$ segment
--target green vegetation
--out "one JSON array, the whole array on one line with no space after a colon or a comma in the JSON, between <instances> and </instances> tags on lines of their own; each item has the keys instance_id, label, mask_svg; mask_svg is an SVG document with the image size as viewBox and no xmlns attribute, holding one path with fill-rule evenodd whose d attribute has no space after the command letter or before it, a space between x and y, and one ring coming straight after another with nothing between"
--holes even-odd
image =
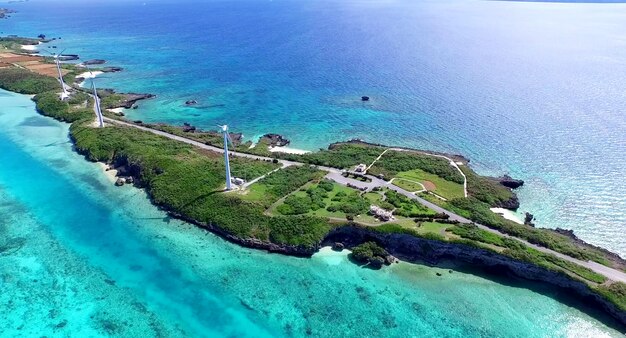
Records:
<instances>
[{"instance_id":1,"label":"green vegetation","mask_svg":"<svg viewBox=\"0 0 626 338\"><path fill-rule=\"evenodd\" d=\"M60 90L61 88L59 82L54 78L37 74L21 68L4 68L0 70L0 88L10 91L25 94L33 95L55 90Z\"/></svg>"},{"instance_id":2,"label":"green vegetation","mask_svg":"<svg viewBox=\"0 0 626 338\"><path fill-rule=\"evenodd\" d=\"M504 248L503 254L522 261L530 262L549 269L560 271L560 268L573 273L589 281L597 283L602 283L606 281L605 277L579 265L570 262L549 254L546 254L532 248L528 247L516 239L503 237L485 230L479 229L476 225L466 224L460 224L448 229L453 233L464 238Z\"/></svg>"},{"instance_id":3,"label":"green vegetation","mask_svg":"<svg viewBox=\"0 0 626 338\"><path fill-rule=\"evenodd\" d=\"M426 172L437 176L448 181L463 184L464 180L456 168L450 165L449 161L443 158L423 154L415 152L405 151L388 151L370 169L368 173L374 175L384 175L385 178L389 179L396 176L398 173L410 171L416 169L420 169Z\"/></svg>"},{"instance_id":4,"label":"green vegetation","mask_svg":"<svg viewBox=\"0 0 626 338\"><path fill-rule=\"evenodd\" d=\"M407 191L412 192L421 191L426 190L424 186L411 180L401 179L394 179L393 184Z\"/></svg>"},{"instance_id":5,"label":"green vegetation","mask_svg":"<svg viewBox=\"0 0 626 338\"><path fill-rule=\"evenodd\" d=\"M493 207L498 207L515 197L514 193L510 189L505 187L500 184L496 180L478 175L466 166L459 166L466 176L467 180L467 189L469 195Z\"/></svg>"},{"instance_id":6,"label":"green vegetation","mask_svg":"<svg viewBox=\"0 0 626 338\"><path fill-rule=\"evenodd\" d=\"M436 222L437 221L431 222L425 222L419 223L417 228L417 232L423 235L428 234L436 234L441 235L447 238L446 234L446 230L454 226L453 224Z\"/></svg>"},{"instance_id":7,"label":"green vegetation","mask_svg":"<svg viewBox=\"0 0 626 338\"><path fill-rule=\"evenodd\" d=\"M387 190L385 193L386 200L384 201L396 208L392 214L405 217L425 217L434 215L435 213L433 210L429 209L418 202L418 201L411 199L392 190Z\"/></svg>"},{"instance_id":8,"label":"green vegetation","mask_svg":"<svg viewBox=\"0 0 626 338\"><path fill-rule=\"evenodd\" d=\"M308 182L323 177L324 173L316 168L308 166L291 166L273 173L260 180L251 186L248 193L242 197L245 199L259 202L267 208L281 198L295 191Z\"/></svg>"},{"instance_id":9,"label":"green vegetation","mask_svg":"<svg viewBox=\"0 0 626 338\"><path fill-rule=\"evenodd\" d=\"M37 44L41 40L31 38L17 37L10 36L6 37L0 37L0 47L14 51L21 51L21 45L33 45Z\"/></svg>"},{"instance_id":10,"label":"green vegetation","mask_svg":"<svg viewBox=\"0 0 626 338\"><path fill-rule=\"evenodd\" d=\"M383 203L383 195L377 192L368 192L362 195L362 196L367 199L370 203L371 204L379 206Z\"/></svg>"},{"instance_id":11,"label":"green vegetation","mask_svg":"<svg viewBox=\"0 0 626 338\"><path fill-rule=\"evenodd\" d=\"M360 263L366 264L374 268L380 268L386 261L386 257L389 255L386 250L381 247L374 242L365 242L353 248L350 257L354 260Z\"/></svg>"},{"instance_id":12,"label":"green vegetation","mask_svg":"<svg viewBox=\"0 0 626 338\"><path fill-rule=\"evenodd\" d=\"M568 237L547 229L536 228L526 225L519 224L505 219L489 210L489 205L471 197L466 199L456 199L451 201L447 204L447 208L459 214L476 222L499 230L510 235L524 239L534 244L540 245L581 260L592 260L610 266L610 262L605 257L601 251L593 247L580 245L574 242Z\"/></svg>"},{"instance_id":13,"label":"green vegetation","mask_svg":"<svg viewBox=\"0 0 626 338\"><path fill-rule=\"evenodd\" d=\"M488 231L480 229L475 225L468 224L459 224L455 226L448 229L453 233L464 238L473 240L502 247L506 247L503 241L504 238L498 235Z\"/></svg>"},{"instance_id":14,"label":"green vegetation","mask_svg":"<svg viewBox=\"0 0 626 338\"><path fill-rule=\"evenodd\" d=\"M333 145L327 150L321 150L317 152L308 153L303 155L287 154L275 154L281 158L308 163L310 164L338 168L342 169L347 168L361 164L370 164L383 152L385 148L357 143L339 143Z\"/></svg>"},{"instance_id":15,"label":"green vegetation","mask_svg":"<svg viewBox=\"0 0 626 338\"><path fill-rule=\"evenodd\" d=\"M37 109L42 115L49 116L61 121L70 123L72 122L94 118L94 111L88 108L77 108L70 106L69 102L75 102L80 100L80 95L74 95L69 101L60 101L58 92L45 92L35 96L34 100L37 105Z\"/></svg>"},{"instance_id":16,"label":"green vegetation","mask_svg":"<svg viewBox=\"0 0 626 338\"><path fill-rule=\"evenodd\" d=\"M398 179L405 179L420 182L425 185L427 189L446 199L463 198L464 196L464 190L462 182L460 183L449 181L434 174L432 174L420 169L415 169L408 171L400 172L396 175L397 179L393 181L395 185ZM431 182L434 186L433 190L428 184L424 182Z\"/></svg>"},{"instance_id":17,"label":"green vegetation","mask_svg":"<svg viewBox=\"0 0 626 338\"><path fill-rule=\"evenodd\" d=\"M366 198L362 197L358 191L347 187L342 186L328 180L323 180L318 183L309 185L294 194L287 197L282 204L277 207L276 211L284 215L289 215L306 214L330 218L338 218L354 220L357 215L365 215L369 209L370 203ZM367 220L374 222L373 218Z\"/></svg>"},{"instance_id":18,"label":"green vegetation","mask_svg":"<svg viewBox=\"0 0 626 338\"><path fill-rule=\"evenodd\" d=\"M524 245L520 242L513 239L508 239L504 244L508 247L501 253L503 254L522 261L529 262L553 271L560 271L564 270L579 276L586 280L597 283L603 283L607 281L607 278L601 275L596 273L591 270L581 266L559 258L555 256L543 253L539 251Z\"/></svg>"},{"instance_id":19,"label":"green vegetation","mask_svg":"<svg viewBox=\"0 0 626 338\"><path fill-rule=\"evenodd\" d=\"M626 311L626 284L621 282L614 282L608 285L601 285L594 289L608 300L617 305L617 307L623 311Z\"/></svg>"},{"instance_id":20,"label":"green vegetation","mask_svg":"<svg viewBox=\"0 0 626 338\"><path fill-rule=\"evenodd\" d=\"M209 155L201 153L188 145L130 128L121 127L91 128L75 123L70 130L75 140L77 149L93 160L127 163L129 167L137 169L138 180L147 190L156 204L184 217L205 224L216 224L224 231L241 238L253 238L274 242L280 244L311 246L317 245L329 230L330 226L324 219L306 216L300 217L270 217L263 214L265 208L263 203L243 200L238 195L222 193L223 185L223 160L220 154ZM244 171L258 173L266 173L275 168L277 164L240 158L232 158L231 167L234 174ZM288 192L291 181L283 177L278 181L275 176L268 181L267 198L276 198ZM316 172L312 169L308 169L310 174ZM292 175L289 177L298 177L302 175Z\"/></svg>"}]
</instances>

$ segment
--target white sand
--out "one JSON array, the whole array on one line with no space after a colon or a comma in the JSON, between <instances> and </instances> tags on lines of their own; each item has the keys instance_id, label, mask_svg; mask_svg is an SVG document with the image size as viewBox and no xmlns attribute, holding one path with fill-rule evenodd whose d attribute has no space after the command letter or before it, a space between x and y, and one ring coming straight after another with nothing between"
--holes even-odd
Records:
<instances>
[{"instance_id":1,"label":"white sand","mask_svg":"<svg viewBox=\"0 0 626 338\"><path fill-rule=\"evenodd\" d=\"M523 224L523 222L518 214L510 210L502 208L491 208L490 210L495 213L500 215L505 218L505 219L510 220L519 224Z\"/></svg>"},{"instance_id":2,"label":"white sand","mask_svg":"<svg viewBox=\"0 0 626 338\"><path fill-rule=\"evenodd\" d=\"M294 148L286 147L273 147L268 149L271 152L280 152L294 154L305 154L310 152L308 151Z\"/></svg>"},{"instance_id":3,"label":"white sand","mask_svg":"<svg viewBox=\"0 0 626 338\"><path fill-rule=\"evenodd\" d=\"M113 113L120 114L118 113L122 113L124 112L124 108L119 107L121 108L117 108L107 109L107 110Z\"/></svg>"},{"instance_id":4,"label":"white sand","mask_svg":"<svg viewBox=\"0 0 626 338\"><path fill-rule=\"evenodd\" d=\"M338 265L347 260L347 256L352 252L349 250L345 249L340 252L335 251L329 246L325 246L327 247L322 247L319 251L312 256L313 259L318 259L329 265Z\"/></svg>"},{"instance_id":5,"label":"white sand","mask_svg":"<svg viewBox=\"0 0 626 338\"><path fill-rule=\"evenodd\" d=\"M100 75L104 73L101 71L95 71L91 72L85 72L80 74L75 77L77 78L81 78L88 79L98 77L96 76Z\"/></svg>"},{"instance_id":6,"label":"white sand","mask_svg":"<svg viewBox=\"0 0 626 338\"><path fill-rule=\"evenodd\" d=\"M21 47L23 50L30 51L36 51L38 47L38 45L21 45Z\"/></svg>"},{"instance_id":7,"label":"white sand","mask_svg":"<svg viewBox=\"0 0 626 338\"><path fill-rule=\"evenodd\" d=\"M117 179L116 174L117 176L117 170L114 169L106 170L110 166L106 164L101 162L97 162L97 165L101 167L102 170L107 178L111 183L115 183Z\"/></svg>"}]
</instances>

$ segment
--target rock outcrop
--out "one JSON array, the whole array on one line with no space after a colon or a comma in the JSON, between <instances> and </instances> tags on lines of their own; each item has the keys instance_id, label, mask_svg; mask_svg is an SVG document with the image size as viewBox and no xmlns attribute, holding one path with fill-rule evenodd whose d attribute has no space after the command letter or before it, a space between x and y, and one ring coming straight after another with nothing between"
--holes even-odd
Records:
<instances>
[{"instance_id":1,"label":"rock outcrop","mask_svg":"<svg viewBox=\"0 0 626 338\"><path fill-rule=\"evenodd\" d=\"M9 9L1 8L0 9L0 19L8 18L11 16L9 15L16 12L14 11Z\"/></svg>"},{"instance_id":2,"label":"rock outcrop","mask_svg":"<svg viewBox=\"0 0 626 338\"><path fill-rule=\"evenodd\" d=\"M59 61L72 61L79 60L79 55L75 54L63 54L58 57Z\"/></svg>"},{"instance_id":3,"label":"rock outcrop","mask_svg":"<svg viewBox=\"0 0 626 338\"><path fill-rule=\"evenodd\" d=\"M106 63L106 61L102 59L91 59L93 60L88 60L81 63L81 65L101 65Z\"/></svg>"},{"instance_id":4,"label":"rock outcrop","mask_svg":"<svg viewBox=\"0 0 626 338\"><path fill-rule=\"evenodd\" d=\"M270 134L266 134L261 137L260 141L266 142L268 143L270 147L281 147L286 146L290 144L290 140L289 140L278 134L268 133Z\"/></svg>"},{"instance_id":5,"label":"rock outcrop","mask_svg":"<svg viewBox=\"0 0 626 338\"><path fill-rule=\"evenodd\" d=\"M102 89L98 90L99 94L104 98L111 95L115 94L121 96L120 100L106 107L107 109L120 108L130 109L136 107L136 102L143 100L153 98L157 96L150 94L126 93L117 93L112 89Z\"/></svg>"},{"instance_id":6,"label":"rock outcrop","mask_svg":"<svg viewBox=\"0 0 626 338\"><path fill-rule=\"evenodd\" d=\"M182 129L183 132L194 132L196 131L196 127L188 123L184 123Z\"/></svg>"},{"instance_id":7,"label":"rock outcrop","mask_svg":"<svg viewBox=\"0 0 626 338\"><path fill-rule=\"evenodd\" d=\"M533 215L528 212L526 212L525 215L524 224L527 225L534 227L536 225L533 222L534 218L535 220L534 215Z\"/></svg>"},{"instance_id":8,"label":"rock outcrop","mask_svg":"<svg viewBox=\"0 0 626 338\"><path fill-rule=\"evenodd\" d=\"M518 197L514 194L510 199L502 201L497 201L499 202L495 203L494 207L497 207L515 211L519 208L520 204Z\"/></svg>"},{"instance_id":9,"label":"rock outcrop","mask_svg":"<svg viewBox=\"0 0 626 338\"><path fill-rule=\"evenodd\" d=\"M105 73L112 73L119 72L123 71L123 68L119 67L104 67L99 70Z\"/></svg>"},{"instance_id":10,"label":"rock outcrop","mask_svg":"<svg viewBox=\"0 0 626 338\"><path fill-rule=\"evenodd\" d=\"M500 184L504 186L512 189L516 189L524 185L524 181L519 179L515 179L507 175L501 176L503 177L498 178Z\"/></svg>"}]
</instances>

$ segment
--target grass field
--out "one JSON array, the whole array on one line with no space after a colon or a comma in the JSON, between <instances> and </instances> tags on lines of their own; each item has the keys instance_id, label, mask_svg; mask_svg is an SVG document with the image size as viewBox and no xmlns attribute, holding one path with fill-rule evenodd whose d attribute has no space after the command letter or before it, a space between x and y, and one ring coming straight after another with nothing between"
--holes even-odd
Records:
<instances>
[{"instance_id":1,"label":"grass field","mask_svg":"<svg viewBox=\"0 0 626 338\"><path fill-rule=\"evenodd\" d=\"M396 178L398 179L394 179L393 184L401 188L410 192L422 191L426 188L422 185L418 183L406 179L400 178Z\"/></svg>"},{"instance_id":2,"label":"grass field","mask_svg":"<svg viewBox=\"0 0 626 338\"><path fill-rule=\"evenodd\" d=\"M363 193L363 197L370 201L371 204L376 205L380 205L380 204L383 200L383 195L379 193L375 192L368 192L364 194Z\"/></svg>"},{"instance_id":3,"label":"grass field","mask_svg":"<svg viewBox=\"0 0 626 338\"><path fill-rule=\"evenodd\" d=\"M423 222L418 228L418 232L423 233L431 232L436 233L441 233L442 229L444 231L454 225L450 224L446 224L435 222Z\"/></svg>"},{"instance_id":4,"label":"grass field","mask_svg":"<svg viewBox=\"0 0 626 338\"><path fill-rule=\"evenodd\" d=\"M423 183L427 189L447 199L464 198L463 185L455 182L448 181L436 175L428 173L419 169L415 169L410 171L401 172L396 175L396 178L402 178ZM426 182L431 182L434 186L431 185ZM394 180L395 185L397 180Z\"/></svg>"}]
</instances>

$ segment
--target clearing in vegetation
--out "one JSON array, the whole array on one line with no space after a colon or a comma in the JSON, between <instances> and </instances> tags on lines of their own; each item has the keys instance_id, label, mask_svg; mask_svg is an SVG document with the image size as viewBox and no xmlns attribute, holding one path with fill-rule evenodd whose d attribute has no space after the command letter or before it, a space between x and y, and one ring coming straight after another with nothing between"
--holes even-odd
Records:
<instances>
[{"instance_id":1,"label":"clearing in vegetation","mask_svg":"<svg viewBox=\"0 0 626 338\"><path fill-rule=\"evenodd\" d=\"M414 181L422 183L427 190L436 194L449 200L456 198L463 198L464 196L463 184L455 182L449 181L439 176L432 174L420 169L414 169L409 171L399 172L395 177L397 178L392 182L402 188L404 188L399 183L405 184L401 181L397 182L401 179Z\"/></svg>"}]
</instances>

